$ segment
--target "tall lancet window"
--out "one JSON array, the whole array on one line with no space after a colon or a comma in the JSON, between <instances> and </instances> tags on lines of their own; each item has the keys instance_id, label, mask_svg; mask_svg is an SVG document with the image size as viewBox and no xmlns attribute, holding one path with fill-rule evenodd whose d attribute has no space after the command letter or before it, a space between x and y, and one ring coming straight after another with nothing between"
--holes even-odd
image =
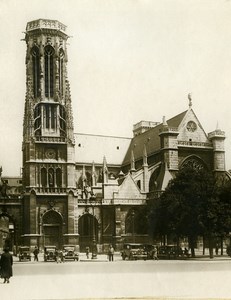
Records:
<instances>
[{"instance_id":1,"label":"tall lancet window","mask_svg":"<svg viewBox=\"0 0 231 300\"><path fill-rule=\"evenodd\" d=\"M34 46L32 49L32 55L33 73L33 89L34 97L36 98L40 96L40 75L39 77L40 71L39 55L39 51L38 47Z\"/></svg>"},{"instance_id":2,"label":"tall lancet window","mask_svg":"<svg viewBox=\"0 0 231 300\"><path fill-rule=\"evenodd\" d=\"M53 97L54 93L54 49L50 46L46 46L45 49L45 95L48 99L49 98Z\"/></svg>"},{"instance_id":3,"label":"tall lancet window","mask_svg":"<svg viewBox=\"0 0 231 300\"><path fill-rule=\"evenodd\" d=\"M63 96L64 84L64 51L61 49L59 52L59 91L61 96Z\"/></svg>"}]
</instances>

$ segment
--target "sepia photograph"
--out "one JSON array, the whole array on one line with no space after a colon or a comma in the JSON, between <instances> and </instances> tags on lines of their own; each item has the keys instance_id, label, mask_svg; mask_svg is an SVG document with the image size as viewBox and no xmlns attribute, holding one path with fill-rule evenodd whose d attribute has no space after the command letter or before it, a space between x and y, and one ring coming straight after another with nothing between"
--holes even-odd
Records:
<instances>
[{"instance_id":1,"label":"sepia photograph","mask_svg":"<svg viewBox=\"0 0 231 300\"><path fill-rule=\"evenodd\" d=\"M0 137L0 298L6 300L64 300L189 299L231 299L231 148L231 0L87 0L0 0L0 83Z\"/></svg>"}]
</instances>

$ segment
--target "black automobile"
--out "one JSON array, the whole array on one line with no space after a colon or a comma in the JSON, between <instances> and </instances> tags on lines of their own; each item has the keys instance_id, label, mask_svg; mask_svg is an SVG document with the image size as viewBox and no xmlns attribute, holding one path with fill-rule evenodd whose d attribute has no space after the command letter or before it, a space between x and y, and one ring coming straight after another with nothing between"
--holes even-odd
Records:
<instances>
[{"instance_id":1,"label":"black automobile","mask_svg":"<svg viewBox=\"0 0 231 300\"><path fill-rule=\"evenodd\" d=\"M44 260L45 262L50 261L56 261L57 251L57 250L56 246L46 246L44 249Z\"/></svg>"},{"instance_id":2,"label":"black automobile","mask_svg":"<svg viewBox=\"0 0 231 300\"><path fill-rule=\"evenodd\" d=\"M165 246L160 246L158 250L158 257L160 258L171 259L175 259L181 257L183 255L183 251L182 248L174 245L163 245Z\"/></svg>"},{"instance_id":3,"label":"black automobile","mask_svg":"<svg viewBox=\"0 0 231 300\"><path fill-rule=\"evenodd\" d=\"M20 245L18 254L19 258L19 261L31 261L31 256L30 247L28 246L21 246Z\"/></svg>"},{"instance_id":4,"label":"black automobile","mask_svg":"<svg viewBox=\"0 0 231 300\"><path fill-rule=\"evenodd\" d=\"M71 260L78 261L79 259L79 254L76 249L76 246L74 245L64 245L63 248L63 256L65 260Z\"/></svg>"},{"instance_id":5,"label":"black automobile","mask_svg":"<svg viewBox=\"0 0 231 300\"><path fill-rule=\"evenodd\" d=\"M136 260L141 259L146 260L147 258L147 252L146 248L144 244L134 243L127 243L123 245L123 250L121 251L121 255L123 260L127 259L130 260Z\"/></svg>"}]
</instances>

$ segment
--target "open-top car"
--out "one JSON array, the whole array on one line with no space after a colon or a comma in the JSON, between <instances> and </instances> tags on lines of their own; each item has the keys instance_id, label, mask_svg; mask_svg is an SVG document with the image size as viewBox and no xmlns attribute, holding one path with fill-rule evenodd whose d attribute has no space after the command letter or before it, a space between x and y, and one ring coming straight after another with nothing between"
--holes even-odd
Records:
<instances>
[{"instance_id":1,"label":"open-top car","mask_svg":"<svg viewBox=\"0 0 231 300\"><path fill-rule=\"evenodd\" d=\"M31 256L30 247L28 246L19 246L19 251L18 255L19 257L19 261L27 261L27 260L31 261Z\"/></svg>"},{"instance_id":2,"label":"open-top car","mask_svg":"<svg viewBox=\"0 0 231 300\"><path fill-rule=\"evenodd\" d=\"M65 260L70 260L68 259L72 260L77 261L79 260L79 254L76 250L76 246L74 245L64 245L63 248L63 255Z\"/></svg>"},{"instance_id":3,"label":"open-top car","mask_svg":"<svg viewBox=\"0 0 231 300\"><path fill-rule=\"evenodd\" d=\"M56 246L45 246L44 251L44 259L45 263L47 261L56 261L56 259L57 251Z\"/></svg>"},{"instance_id":4,"label":"open-top car","mask_svg":"<svg viewBox=\"0 0 231 300\"><path fill-rule=\"evenodd\" d=\"M123 249L121 252L122 259L125 260L126 258L130 260L135 260L142 259L146 260L148 258L147 253L147 252L146 248L144 244L132 243L127 243L123 245Z\"/></svg>"}]
</instances>

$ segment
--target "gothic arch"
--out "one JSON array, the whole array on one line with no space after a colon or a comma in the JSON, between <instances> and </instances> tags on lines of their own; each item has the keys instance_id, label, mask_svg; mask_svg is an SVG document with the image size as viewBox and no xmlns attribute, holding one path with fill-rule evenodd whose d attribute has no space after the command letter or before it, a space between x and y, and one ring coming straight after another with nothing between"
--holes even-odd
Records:
<instances>
[{"instance_id":1,"label":"gothic arch","mask_svg":"<svg viewBox=\"0 0 231 300\"><path fill-rule=\"evenodd\" d=\"M161 165L158 165L153 171L150 177L149 182L149 192L151 192L156 191L157 187L157 179L160 173L161 167Z\"/></svg>"},{"instance_id":2,"label":"gothic arch","mask_svg":"<svg viewBox=\"0 0 231 300\"><path fill-rule=\"evenodd\" d=\"M44 246L49 245L54 245L58 247L59 248L62 246L63 242L63 216L58 212L53 209L51 209L47 211L41 216L42 224L42 228L43 236Z\"/></svg>"},{"instance_id":3,"label":"gothic arch","mask_svg":"<svg viewBox=\"0 0 231 300\"><path fill-rule=\"evenodd\" d=\"M187 167L194 168L192 169L199 170L203 169L208 170L208 168L206 164L199 156L195 155L191 155L187 157L181 162L180 169Z\"/></svg>"},{"instance_id":4,"label":"gothic arch","mask_svg":"<svg viewBox=\"0 0 231 300\"><path fill-rule=\"evenodd\" d=\"M78 224L79 239L80 245L80 249L81 251L85 251L85 247L90 246L90 249L92 244L93 238L94 237L96 241L97 244L98 240L99 228L99 223L96 217L91 214L87 212L88 213L86 213L79 217Z\"/></svg>"}]
</instances>

